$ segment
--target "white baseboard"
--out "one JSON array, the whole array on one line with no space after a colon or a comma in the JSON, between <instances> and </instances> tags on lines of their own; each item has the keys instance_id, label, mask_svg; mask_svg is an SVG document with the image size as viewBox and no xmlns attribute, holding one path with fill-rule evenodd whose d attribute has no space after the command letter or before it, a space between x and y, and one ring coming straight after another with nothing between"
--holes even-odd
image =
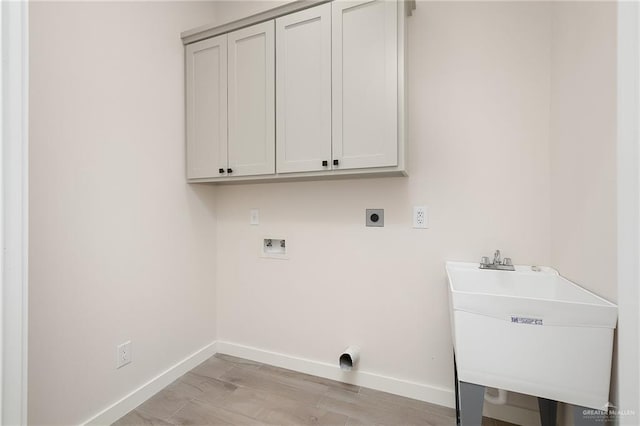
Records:
<instances>
[{"instance_id":1,"label":"white baseboard","mask_svg":"<svg viewBox=\"0 0 640 426\"><path fill-rule=\"evenodd\" d=\"M300 372L395 394L451 408L455 407L454 391L450 389L404 380L358 370L348 372L342 370L336 365L278 353L233 343L218 341L209 344L169 368L83 423L81 425L110 425L174 381L216 353L226 354ZM513 406L488 407L491 404L485 404L485 415L513 423L528 426L539 426L539 417L535 411Z\"/></svg>"},{"instance_id":2,"label":"white baseboard","mask_svg":"<svg viewBox=\"0 0 640 426\"><path fill-rule=\"evenodd\" d=\"M391 393L443 406L454 408L455 402L453 390L415 382L403 380L358 370L347 372L342 370L337 365L292 356L228 342L217 341L217 352L300 372Z\"/></svg>"},{"instance_id":3,"label":"white baseboard","mask_svg":"<svg viewBox=\"0 0 640 426\"><path fill-rule=\"evenodd\" d=\"M103 410L82 424L85 425L110 425L174 381L216 353L216 342L212 342L169 368L119 400Z\"/></svg>"},{"instance_id":4,"label":"white baseboard","mask_svg":"<svg viewBox=\"0 0 640 426\"><path fill-rule=\"evenodd\" d=\"M399 395L455 409L455 398L453 390L399 379L367 372L359 371L344 372L337 365L287 355L229 342L217 341L217 353L226 354L308 374L357 385ZM485 403L484 415L515 424L526 426L540 426L539 412L516 406L509 405L495 406Z\"/></svg>"}]
</instances>

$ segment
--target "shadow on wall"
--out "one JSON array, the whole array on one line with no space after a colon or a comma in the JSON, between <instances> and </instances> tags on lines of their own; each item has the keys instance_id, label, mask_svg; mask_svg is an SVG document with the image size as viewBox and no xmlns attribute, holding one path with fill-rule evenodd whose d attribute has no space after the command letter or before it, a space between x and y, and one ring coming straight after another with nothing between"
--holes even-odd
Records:
<instances>
[{"instance_id":1,"label":"shadow on wall","mask_svg":"<svg viewBox=\"0 0 640 426\"><path fill-rule=\"evenodd\" d=\"M200 206L204 207L210 213L213 218L216 214L216 189L214 185L206 184L189 184L185 183L188 188L187 194L194 195L196 199L200 202Z\"/></svg>"}]
</instances>

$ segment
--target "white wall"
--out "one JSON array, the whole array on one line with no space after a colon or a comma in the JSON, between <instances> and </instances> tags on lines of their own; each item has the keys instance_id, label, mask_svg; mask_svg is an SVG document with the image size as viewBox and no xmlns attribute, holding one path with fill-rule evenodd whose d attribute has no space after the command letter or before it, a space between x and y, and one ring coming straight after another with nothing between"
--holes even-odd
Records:
<instances>
[{"instance_id":1,"label":"white wall","mask_svg":"<svg viewBox=\"0 0 640 426\"><path fill-rule=\"evenodd\" d=\"M616 142L616 37L617 5L613 2L554 2L552 6L551 71L551 120L550 124L551 172L551 263L566 277L613 302L617 301L617 275ZM610 399L618 404L615 355Z\"/></svg>"},{"instance_id":2,"label":"white wall","mask_svg":"<svg viewBox=\"0 0 640 426\"><path fill-rule=\"evenodd\" d=\"M616 2L554 2L552 7L551 102L551 233L552 237L551 254L552 265L568 278L614 302L617 300L616 175Z\"/></svg>"},{"instance_id":3,"label":"white wall","mask_svg":"<svg viewBox=\"0 0 640 426\"><path fill-rule=\"evenodd\" d=\"M216 0L214 5L215 9L215 24L221 24L245 18L251 15L262 12L269 9L280 6L295 0Z\"/></svg>"},{"instance_id":4,"label":"white wall","mask_svg":"<svg viewBox=\"0 0 640 426\"><path fill-rule=\"evenodd\" d=\"M637 132L638 120L638 6L632 2L610 3L560 2L553 5L552 106L552 129L551 134L552 158L552 262L568 276L599 294L619 303L617 376L619 390L613 383L612 398L620 410L633 411L636 415L624 415L619 419L622 424L638 424L638 282L637 234L638 230ZM616 146L616 115L618 111L619 140ZM616 88L616 72L620 79ZM617 70L616 63L624 68Z\"/></svg>"},{"instance_id":5,"label":"white wall","mask_svg":"<svg viewBox=\"0 0 640 426\"><path fill-rule=\"evenodd\" d=\"M214 200L211 187L186 185L184 174L184 103L183 50L179 31L210 22L213 11L211 3L165 2L57 3L33 2L30 15L31 62L30 249L29 424L79 424L189 354L215 340L215 244ZM132 339L133 364L115 370L116 344Z\"/></svg>"},{"instance_id":6,"label":"white wall","mask_svg":"<svg viewBox=\"0 0 640 426\"><path fill-rule=\"evenodd\" d=\"M549 122L550 86L550 25L548 4L489 2L422 2L408 21L408 96L410 157L408 178L393 178L228 186L217 188L218 280L218 339L334 364L346 344L358 344L362 347L361 370L441 388L453 389L452 355L444 265L445 260L475 261L499 248L519 264L548 264L550 243ZM257 256L262 237L286 237L290 260L264 260ZM268 3L229 2L217 4L217 16L223 21L273 6ZM412 205L428 205L431 225L430 230L411 230ZM367 208L385 208L385 228L365 228L364 213ZM249 226L249 208L260 208L260 226Z\"/></svg>"}]
</instances>

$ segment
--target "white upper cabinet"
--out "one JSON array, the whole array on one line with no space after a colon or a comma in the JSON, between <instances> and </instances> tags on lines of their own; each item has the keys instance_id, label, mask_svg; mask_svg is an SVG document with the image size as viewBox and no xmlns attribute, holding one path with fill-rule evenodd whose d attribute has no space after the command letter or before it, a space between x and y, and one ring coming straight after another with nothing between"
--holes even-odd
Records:
<instances>
[{"instance_id":1,"label":"white upper cabinet","mask_svg":"<svg viewBox=\"0 0 640 426\"><path fill-rule=\"evenodd\" d=\"M398 43L397 2L385 0L363 1L343 1L337 0L332 3L332 93L333 161L338 160L338 169L349 169L394 166L398 165Z\"/></svg>"},{"instance_id":2,"label":"white upper cabinet","mask_svg":"<svg viewBox=\"0 0 640 426\"><path fill-rule=\"evenodd\" d=\"M245 28L228 34L228 167L230 176L245 176L275 173L275 65L274 20Z\"/></svg>"},{"instance_id":3,"label":"white upper cabinet","mask_svg":"<svg viewBox=\"0 0 640 426\"><path fill-rule=\"evenodd\" d=\"M191 44L186 47L186 106L187 128L187 178L211 178L219 175L219 169L226 170L227 164L227 35L222 35L217 37Z\"/></svg>"},{"instance_id":4,"label":"white upper cabinet","mask_svg":"<svg viewBox=\"0 0 640 426\"><path fill-rule=\"evenodd\" d=\"M276 19L276 145L277 173L283 173L331 170L331 4L327 3Z\"/></svg>"},{"instance_id":5,"label":"white upper cabinet","mask_svg":"<svg viewBox=\"0 0 640 426\"><path fill-rule=\"evenodd\" d=\"M290 2L265 12L217 27L201 27L181 34L186 47L187 177L191 182L227 182L298 179L360 175L406 176L405 115L405 20L402 0L311 0Z\"/></svg>"}]
</instances>

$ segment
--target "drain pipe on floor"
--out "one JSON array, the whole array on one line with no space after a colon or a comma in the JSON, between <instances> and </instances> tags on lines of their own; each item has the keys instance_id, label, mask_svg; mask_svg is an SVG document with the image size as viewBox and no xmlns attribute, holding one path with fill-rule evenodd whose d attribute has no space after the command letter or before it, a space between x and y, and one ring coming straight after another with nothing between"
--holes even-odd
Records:
<instances>
[{"instance_id":1,"label":"drain pipe on floor","mask_svg":"<svg viewBox=\"0 0 640 426\"><path fill-rule=\"evenodd\" d=\"M357 368L357 364L359 360L359 355L360 351L359 347L355 346L348 346L339 357L339 365L342 370L350 371L351 370Z\"/></svg>"}]
</instances>

